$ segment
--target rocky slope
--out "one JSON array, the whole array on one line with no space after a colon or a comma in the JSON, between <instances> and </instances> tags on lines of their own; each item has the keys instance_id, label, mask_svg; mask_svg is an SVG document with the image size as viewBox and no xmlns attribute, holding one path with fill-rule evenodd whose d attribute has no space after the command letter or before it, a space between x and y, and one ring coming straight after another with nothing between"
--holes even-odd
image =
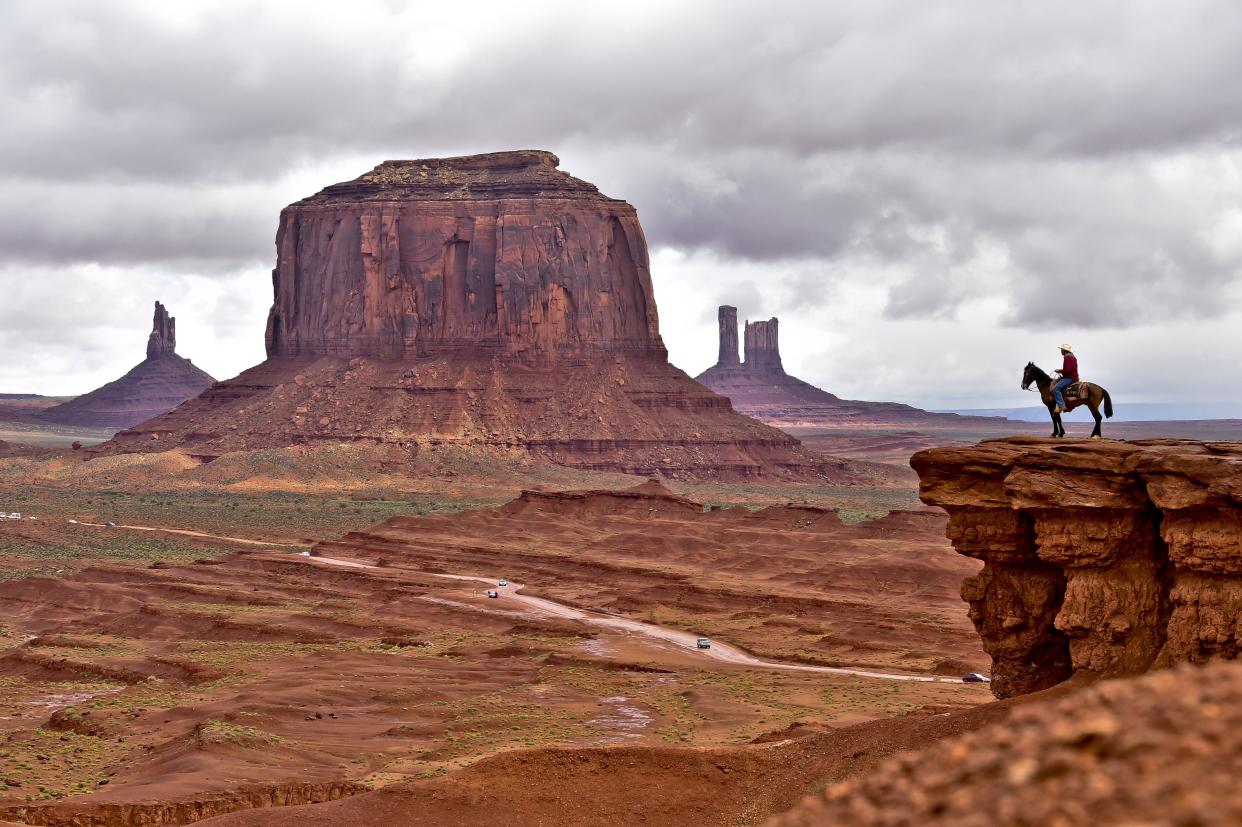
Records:
<instances>
[{"instance_id":1,"label":"rocky slope","mask_svg":"<svg viewBox=\"0 0 1242 827\"><path fill-rule=\"evenodd\" d=\"M708 391L668 363L659 330L644 238L634 208L557 169L558 158L548 152L520 151L454 158L386 162L354 181L329 187L281 212L273 304L266 329L268 361L213 389L192 404L117 437L107 452L182 447L206 459L232 451L328 440L359 440L407 447L446 442L480 448L523 448L540 457L581 468L702 477L782 476L845 479L841 465L809 455L790 436L734 413L728 401Z\"/></svg>"},{"instance_id":2,"label":"rocky slope","mask_svg":"<svg viewBox=\"0 0 1242 827\"><path fill-rule=\"evenodd\" d=\"M163 305L156 301L152 332L149 337L145 359L123 376L88 393L38 413L40 419L60 424L102 428L123 428L138 424L170 410L196 396L215 382L214 378L175 352L175 319L169 316Z\"/></svg>"},{"instance_id":3,"label":"rocky slope","mask_svg":"<svg viewBox=\"0 0 1242 827\"><path fill-rule=\"evenodd\" d=\"M1060 682L1079 670L1105 676L1137 674L1154 667L1238 657L1242 602L1242 444L1156 440L1125 443L1013 438L962 448L932 449L915 454L911 463L920 476L920 497L927 503L944 507L951 515L947 533L959 553L985 561L983 571L965 581L961 592L993 663L994 687L1001 696L1029 692Z\"/></svg>"},{"instance_id":4,"label":"rocky slope","mask_svg":"<svg viewBox=\"0 0 1242 827\"><path fill-rule=\"evenodd\" d=\"M1202 669L1188 667L1128 680L1107 682L1052 703L1034 703L1013 713L1007 721L921 751L897 756L865 776L830 786L823 796L810 799L791 812L768 823L768 827L943 825L966 827L1073 825L1128 825L1148 827L1222 827L1242 823L1242 799L1236 779L1242 770L1242 665L1218 664Z\"/></svg>"},{"instance_id":5,"label":"rocky slope","mask_svg":"<svg viewBox=\"0 0 1242 827\"><path fill-rule=\"evenodd\" d=\"M696 377L697 381L730 400L736 410L777 427L827 427L879 425L911 426L1002 422L1001 418L965 417L954 414L936 414L899 403L844 400L785 372L779 351L778 320L746 322L744 332L745 360L739 360L737 350L737 308L722 305L719 309L720 350L717 364Z\"/></svg>"}]
</instances>

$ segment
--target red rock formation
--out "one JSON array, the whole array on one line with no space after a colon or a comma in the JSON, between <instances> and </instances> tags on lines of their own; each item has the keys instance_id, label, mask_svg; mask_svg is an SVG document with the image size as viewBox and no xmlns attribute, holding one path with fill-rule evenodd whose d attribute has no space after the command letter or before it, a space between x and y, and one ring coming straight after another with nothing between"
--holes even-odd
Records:
<instances>
[{"instance_id":1,"label":"red rock formation","mask_svg":"<svg viewBox=\"0 0 1242 827\"><path fill-rule=\"evenodd\" d=\"M745 327L745 367L752 372L761 372L779 375L785 375L779 352L778 331L778 319L772 318L766 321L751 322L747 321Z\"/></svg>"},{"instance_id":2,"label":"red rock formation","mask_svg":"<svg viewBox=\"0 0 1242 827\"><path fill-rule=\"evenodd\" d=\"M147 358L153 358L175 354L176 339L175 334L175 319L168 314L165 308L160 302L156 300L153 322L153 330L148 339L147 352Z\"/></svg>"},{"instance_id":3,"label":"red rock formation","mask_svg":"<svg viewBox=\"0 0 1242 827\"><path fill-rule=\"evenodd\" d=\"M842 477L841 464L814 458L787 435L735 413L726 401L669 365L659 331L644 236L632 207L561 171L551 152L521 151L457 158L386 162L354 181L334 185L283 210L278 232L273 304L267 324L268 361L209 391L193 404L117 437L104 451L157 449L179 445L207 458L238 450L322 440L366 440L416 449L427 442L448 442L485 449L521 449L574 467L648 474L741 477L766 475Z\"/></svg>"},{"instance_id":4,"label":"red rock formation","mask_svg":"<svg viewBox=\"0 0 1242 827\"><path fill-rule=\"evenodd\" d=\"M148 340L146 358L123 376L88 393L38 413L41 419L62 424L88 427L120 429L138 424L168 411L199 394L215 382L212 377L175 352L175 320L168 315L163 305L156 301L153 328Z\"/></svg>"},{"instance_id":5,"label":"red rock formation","mask_svg":"<svg viewBox=\"0 0 1242 827\"><path fill-rule=\"evenodd\" d=\"M731 306L721 305L718 311L719 335L719 345L718 366L724 368L735 368L740 366L737 330L737 309Z\"/></svg>"},{"instance_id":6,"label":"red rock formation","mask_svg":"<svg viewBox=\"0 0 1242 827\"><path fill-rule=\"evenodd\" d=\"M782 816L765 823L769 827L896 827L902 825L989 827L996 825L1123 825L1230 827L1242 823L1242 794L1237 782L1242 762L1242 665L1216 664L1202 669L1186 668L1120 681L1111 681L1059 699L1031 703L997 724L916 752L902 753L861 777L836 784Z\"/></svg>"},{"instance_id":7,"label":"red rock formation","mask_svg":"<svg viewBox=\"0 0 1242 827\"><path fill-rule=\"evenodd\" d=\"M720 356L716 365L696 377L697 381L730 400L737 411L778 427L872 425L964 424L974 422L996 423L1000 418L963 417L955 414L935 414L902 404L843 400L785 372L779 351L778 319L745 323L745 363L738 363L736 308L721 305L719 312L720 338Z\"/></svg>"},{"instance_id":8,"label":"red rock formation","mask_svg":"<svg viewBox=\"0 0 1242 827\"><path fill-rule=\"evenodd\" d=\"M1155 666L1238 657L1242 622L1242 448L1236 444L1180 441L1078 442L1015 438L964 448L931 449L914 455L911 464L921 477L920 497L949 511L948 535L959 553L985 561L982 572L964 583L962 593L993 662L994 687L1005 696L1049 687L1079 670L1106 675L1137 674Z\"/></svg>"},{"instance_id":9,"label":"red rock formation","mask_svg":"<svg viewBox=\"0 0 1242 827\"><path fill-rule=\"evenodd\" d=\"M599 350L663 357L645 242L634 208L557 169L558 159L549 152L523 151L459 158L385 162L357 180L332 186L283 210L277 236L278 264L273 274L275 299L268 322L267 349L270 357L321 355L389 357L423 357L449 352L496 353L536 361L581 358Z\"/></svg>"}]
</instances>

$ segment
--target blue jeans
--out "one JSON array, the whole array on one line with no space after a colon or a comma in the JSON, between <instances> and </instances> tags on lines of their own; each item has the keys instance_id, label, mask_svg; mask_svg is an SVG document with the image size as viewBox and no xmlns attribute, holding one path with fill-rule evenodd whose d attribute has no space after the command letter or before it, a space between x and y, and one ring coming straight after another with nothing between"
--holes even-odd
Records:
<instances>
[{"instance_id":1,"label":"blue jeans","mask_svg":"<svg viewBox=\"0 0 1242 827\"><path fill-rule=\"evenodd\" d=\"M1063 409L1067 408L1063 395L1063 390L1073 384L1076 380L1069 378L1061 378L1055 385L1053 389L1053 393L1056 404Z\"/></svg>"}]
</instances>

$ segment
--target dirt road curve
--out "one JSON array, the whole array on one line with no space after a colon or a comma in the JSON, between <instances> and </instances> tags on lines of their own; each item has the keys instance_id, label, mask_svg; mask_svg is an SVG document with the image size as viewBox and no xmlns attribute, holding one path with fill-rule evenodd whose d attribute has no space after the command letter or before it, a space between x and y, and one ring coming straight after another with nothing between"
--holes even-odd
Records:
<instances>
[{"instance_id":1,"label":"dirt road curve","mask_svg":"<svg viewBox=\"0 0 1242 827\"><path fill-rule=\"evenodd\" d=\"M510 582L504 587L498 586L496 580L472 576L431 573L436 577L486 584L501 595L498 599L518 603L534 614L575 620L624 632L643 636L689 650L705 658L756 668L852 675L882 680L964 685L959 679L880 672L847 668L783 663L760 659L726 643L713 640L710 649L702 650L697 648L697 635L643 622L591 612L545 599L521 594L522 584ZM369 564L340 559L321 557L305 557L308 562L353 568L375 568Z\"/></svg>"},{"instance_id":2,"label":"dirt road curve","mask_svg":"<svg viewBox=\"0 0 1242 827\"><path fill-rule=\"evenodd\" d=\"M697 649L697 635L643 622L591 612L545 599L521 594L522 584L510 582L506 587L499 587L494 580L475 576L435 574L436 577L487 584L498 591L501 599L519 604L531 613L575 620L627 633L635 634L691 651L704 658L756 668L851 675L881 680L965 685L958 679L871 671L847 668L783 663L760 659L726 643L713 639L710 650ZM118 529L171 533L259 546L298 548L298 544L271 542L209 534L190 530L128 525L117 525ZM371 564L325 557L303 557L307 562L354 568L376 568ZM84 526L107 528L104 524L82 522Z\"/></svg>"}]
</instances>

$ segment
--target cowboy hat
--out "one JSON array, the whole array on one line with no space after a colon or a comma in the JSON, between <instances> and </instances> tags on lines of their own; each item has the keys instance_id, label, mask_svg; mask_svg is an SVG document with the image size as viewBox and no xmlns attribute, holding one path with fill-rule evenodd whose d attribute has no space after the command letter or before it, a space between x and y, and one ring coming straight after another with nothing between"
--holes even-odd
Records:
<instances>
[{"instance_id":1,"label":"cowboy hat","mask_svg":"<svg viewBox=\"0 0 1242 827\"><path fill-rule=\"evenodd\" d=\"M1058 346L1060 350L1069 352L1073 352L1072 346L1068 344L1062 344Z\"/></svg>"}]
</instances>

